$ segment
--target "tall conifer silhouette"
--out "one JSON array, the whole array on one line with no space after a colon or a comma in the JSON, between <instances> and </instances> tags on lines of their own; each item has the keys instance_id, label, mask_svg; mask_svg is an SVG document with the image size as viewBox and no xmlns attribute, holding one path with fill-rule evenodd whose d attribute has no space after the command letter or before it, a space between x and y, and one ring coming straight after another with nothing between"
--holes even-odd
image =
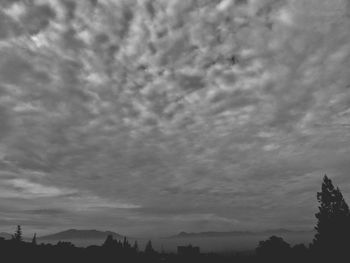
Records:
<instances>
[{"instance_id":1,"label":"tall conifer silhouette","mask_svg":"<svg viewBox=\"0 0 350 263\"><path fill-rule=\"evenodd\" d=\"M36 234L35 232L31 242L33 245L37 245L37 241Z\"/></svg>"},{"instance_id":2,"label":"tall conifer silhouette","mask_svg":"<svg viewBox=\"0 0 350 263\"><path fill-rule=\"evenodd\" d=\"M347 248L349 248L350 236L350 214L348 205L347 205L339 188L335 188L331 180L325 175L323 180L321 192L316 193L319 204L319 212L315 215L318 220L317 224L315 228L316 232L313 242L312 247L320 253L335 256L346 252Z\"/></svg>"},{"instance_id":3,"label":"tall conifer silhouette","mask_svg":"<svg viewBox=\"0 0 350 263\"><path fill-rule=\"evenodd\" d=\"M18 242L20 242L24 239L22 237L22 233L21 226L19 225L17 225L17 227L16 231L12 237L12 239Z\"/></svg>"}]
</instances>

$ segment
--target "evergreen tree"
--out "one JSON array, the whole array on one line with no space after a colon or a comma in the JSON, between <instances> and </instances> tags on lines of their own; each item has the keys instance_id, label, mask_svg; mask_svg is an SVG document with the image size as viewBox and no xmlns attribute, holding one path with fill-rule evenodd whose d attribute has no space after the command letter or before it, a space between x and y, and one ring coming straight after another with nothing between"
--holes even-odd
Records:
<instances>
[{"instance_id":1,"label":"evergreen tree","mask_svg":"<svg viewBox=\"0 0 350 263\"><path fill-rule=\"evenodd\" d=\"M135 241L133 247L133 249L136 253L139 252L138 243L139 242Z\"/></svg>"},{"instance_id":2,"label":"evergreen tree","mask_svg":"<svg viewBox=\"0 0 350 263\"><path fill-rule=\"evenodd\" d=\"M145 253L147 254L151 254L155 253L155 249L154 251L151 240L149 240L146 245L145 249Z\"/></svg>"},{"instance_id":3,"label":"evergreen tree","mask_svg":"<svg viewBox=\"0 0 350 263\"><path fill-rule=\"evenodd\" d=\"M108 235L102 246L105 247L112 247L115 243L115 242L112 235Z\"/></svg>"},{"instance_id":4,"label":"evergreen tree","mask_svg":"<svg viewBox=\"0 0 350 263\"><path fill-rule=\"evenodd\" d=\"M35 232L31 242L33 245L37 245L37 241L36 234Z\"/></svg>"},{"instance_id":5,"label":"evergreen tree","mask_svg":"<svg viewBox=\"0 0 350 263\"><path fill-rule=\"evenodd\" d=\"M316 232L313 242L312 247L322 254L337 255L342 252L346 252L349 247L350 241L350 215L349 208L343 197L342 193L339 189L334 187L332 181L325 175L323 180L321 192L317 192L317 199L319 203L319 212L315 215L318 220L317 224L315 228Z\"/></svg>"},{"instance_id":6,"label":"evergreen tree","mask_svg":"<svg viewBox=\"0 0 350 263\"><path fill-rule=\"evenodd\" d=\"M130 245L126 237L124 237L123 242L122 248L123 247L125 249L129 249L130 247Z\"/></svg>"},{"instance_id":7,"label":"evergreen tree","mask_svg":"<svg viewBox=\"0 0 350 263\"><path fill-rule=\"evenodd\" d=\"M12 237L13 240L18 242L22 242L23 238L22 237L22 233L21 226L19 225L17 225L17 227L16 231Z\"/></svg>"}]
</instances>

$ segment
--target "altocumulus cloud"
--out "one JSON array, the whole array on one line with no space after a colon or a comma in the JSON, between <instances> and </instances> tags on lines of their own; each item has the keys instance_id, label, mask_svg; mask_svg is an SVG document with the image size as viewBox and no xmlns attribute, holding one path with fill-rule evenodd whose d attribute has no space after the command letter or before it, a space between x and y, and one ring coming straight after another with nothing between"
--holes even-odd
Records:
<instances>
[{"instance_id":1,"label":"altocumulus cloud","mask_svg":"<svg viewBox=\"0 0 350 263\"><path fill-rule=\"evenodd\" d=\"M349 176L350 78L348 72L350 64L350 9L348 1L304 0L226 0L152 1L92 0L86 1L60 0L0 2L0 177L2 225L4 229L17 221L39 232L61 226L96 227L100 225L132 234L151 232L155 229L181 231L274 228L311 228L314 223L312 214L316 207L314 195L325 171L334 177L349 198ZM309 216L295 218L295 211ZM58 212L61 216L50 220Z\"/></svg>"},{"instance_id":2,"label":"altocumulus cloud","mask_svg":"<svg viewBox=\"0 0 350 263\"><path fill-rule=\"evenodd\" d=\"M61 189L54 187L46 186L36 183L31 182L25 179L21 179L17 178L19 179L5 180L2 181L2 185L4 185L14 189L15 191L13 191L14 195L18 194L18 196L41 197L53 197L72 193L74 193L70 191L65 189ZM6 193L5 191L5 195L3 191L2 192L3 197L6 197ZM18 190L18 193L15 192ZM11 192L9 195L11 196Z\"/></svg>"}]
</instances>

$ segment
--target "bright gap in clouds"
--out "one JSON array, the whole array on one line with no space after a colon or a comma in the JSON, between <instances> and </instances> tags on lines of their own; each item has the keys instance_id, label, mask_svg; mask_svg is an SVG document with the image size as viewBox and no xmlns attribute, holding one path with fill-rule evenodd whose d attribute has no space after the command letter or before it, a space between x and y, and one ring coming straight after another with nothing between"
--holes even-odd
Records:
<instances>
[{"instance_id":1,"label":"bright gap in clouds","mask_svg":"<svg viewBox=\"0 0 350 263\"><path fill-rule=\"evenodd\" d=\"M300 0L226 1L156 1L75 1L71 0L27 1L1 1L0 23L0 188L2 219L0 229L6 231L18 223L32 231L45 232L72 227L109 229L132 235L151 234L157 229L160 235L183 231L206 231L253 230L278 228L311 229L315 222L313 215L317 205L314 197L324 173L328 173L340 185L345 197L349 197L349 143L350 107L349 78L350 54L349 5L347 1L304 1ZM294 214L306 215L302 219Z\"/></svg>"}]
</instances>

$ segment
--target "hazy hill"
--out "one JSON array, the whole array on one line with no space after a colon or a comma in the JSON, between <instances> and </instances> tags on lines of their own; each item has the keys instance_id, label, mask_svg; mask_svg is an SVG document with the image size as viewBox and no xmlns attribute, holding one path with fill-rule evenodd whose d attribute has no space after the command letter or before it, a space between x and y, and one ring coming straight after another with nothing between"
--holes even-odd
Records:
<instances>
[{"instance_id":1,"label":"hazy hill","mask_svg":"<svg viewBox=\"0 0 350 263\"><path fill-rule=\"evenodd\" d=\"M168 237L171 238L186 238L199 237L197 238L204 237L217 237L236 236L249 235L253 235L253 233L246 231L239 231L221 232L210 231L206 232L180 232L179 234L172 236Z\"/></svg>"},{"instance_id":2,"label":"hazy hill","mask_svg":"<svg viewBox=\"0 0 350 263\"><path fill-rule=\"evenodd\" d=\"M85 240L92 239L96 239L100 240L101 239L105 239L108 235L112 235L116 239L124 237L119 234L111 231L107 231L89 230L84 230L70 229L68 230L40 237L40 240L74 240L81 239Z\"/></svg>"},{"instance_id":3,"label":"hazy hill","mask_svg":"<svg viewBox=\"0 0 350 263\"><path fill-rule=\"evenodd\" d=\"M220 252L253 250L257 245L259 241L264 240L273 235L280 236L292 245L300 243L308 244L312 240L314 233L313 231L293 231L285 229L277 229L273 230L270 230L258 232L242 231L218 232L213 231L193 233L182 232L176 235L166 237L152 238L152 242L154 249L160 251L163 247L166 252L176 252L177 246L192 244L200 247L202 252ZM39 243L48 243L55 244L59 241L67 241L71 242L77 246L84 247L92 245L102 245L108 235L113 235L115 239L121 240L123 236L117 233L110 231L86 230L81 230L72 229L61 232L37 238ZM149 238L137 238L128 237L129 242L133 244L137 240L140 249L143 250Z\"/></svg>"},{"instance_id":4,"label":"hazy hill","mask_svg":"<svg viewBox=\"0 0 350 263\"><path fill-rule=\"evenodd\" d=\"M12 235L8 233L4 232L1 232L0 235L0 237L7 239L11 239L12 237Z\"/></svg>"},{"instance_id":5,"label":"hazy hill","mask_svg":"<svg viewBox=\"0 0 350 263\"><path fill-rule=\"evenodd\" d=\"M259 232L241 231L217 232L213 231L203 232L181 232L178 234L167 238L199 238L218 237L231 237L250 236L271 235L279 235L303 233L307 234L308 233L312 233L312 231L294 231L286 229L273 229L271 230L261 231Z\"/></svg>"},{"instance_id":6,"label":"hazy hill","mask_svg":"<svg viewBox=\"0 0 350 263\"><path fill-rule=\"evenodd\" d=\"M162 245L168 250L175 251L176 246L190 244L200 247L202 252L221 252L244 251L249 251L254 250L260 241L268 239L269 237L273 235L281 237L292 245L303 243L307 245L311 242L314 235L314 231L296 231L284 229L273 229L271 230L252 232L254 231L240 231L218 232L213 231L207 232L199 232L195 233L181 232L179 234L153 241L155 247Z\"/></svg>"}]
</instances>

